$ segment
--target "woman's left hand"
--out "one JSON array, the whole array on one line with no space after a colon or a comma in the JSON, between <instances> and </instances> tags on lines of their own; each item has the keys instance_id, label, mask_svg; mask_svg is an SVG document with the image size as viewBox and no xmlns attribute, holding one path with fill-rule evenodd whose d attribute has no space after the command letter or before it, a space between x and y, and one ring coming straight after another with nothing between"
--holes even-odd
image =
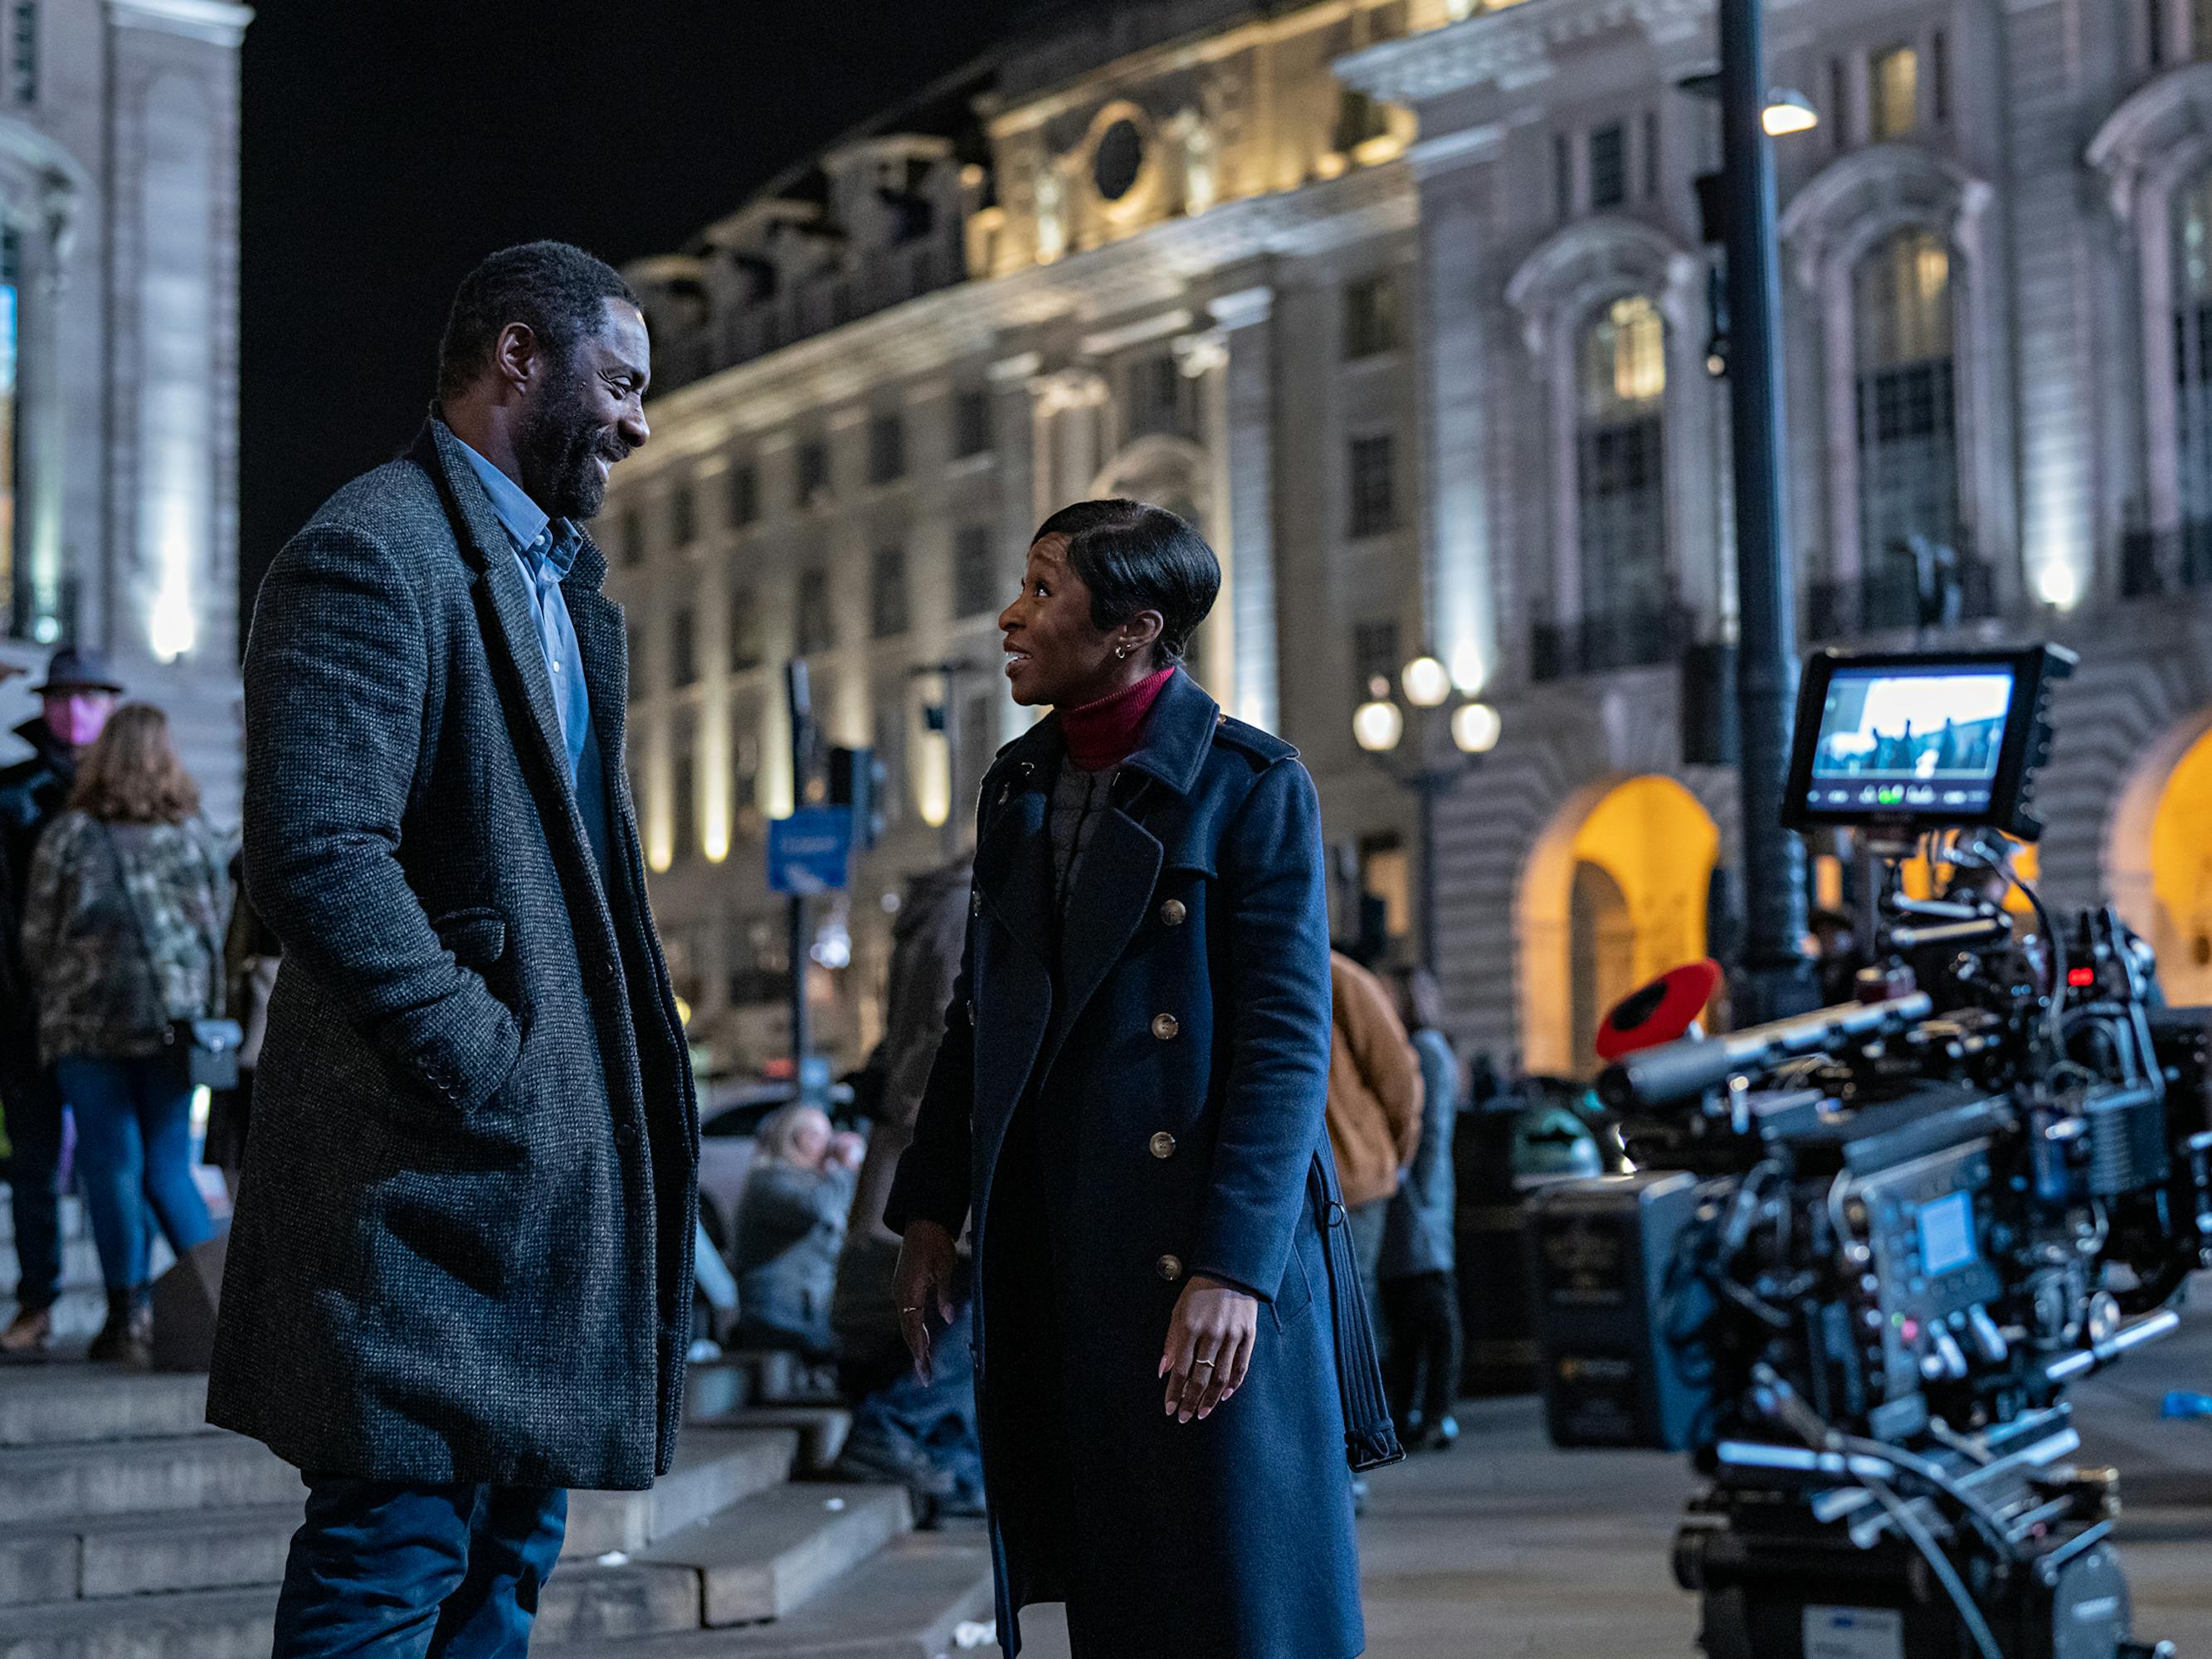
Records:
<instances>
[{"instance_id":1,"label":"woman's left hand","mask_svg":"<svg viewBox=\"0 0 2212 1659\"><path fill-rule=\"evenodd\" d=\"M1256 1340L1258 1301L1254 1296L1206 1275L1195 1275L1188 1282L1174 1309L1158 1374L1167 1379L1164 1413L1183 1423L1206 1418L1243 1385L1251 1361Z\"/></svg>"}]
</instances>

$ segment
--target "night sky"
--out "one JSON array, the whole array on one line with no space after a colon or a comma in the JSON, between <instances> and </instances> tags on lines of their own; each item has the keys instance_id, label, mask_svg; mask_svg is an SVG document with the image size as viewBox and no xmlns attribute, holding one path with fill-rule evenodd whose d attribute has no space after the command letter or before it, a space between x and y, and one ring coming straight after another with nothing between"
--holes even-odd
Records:
<instances>
[{"instance_id":1,"label":"night sky","mask_svg":"<svg viewBox=\"0 0 2212 1659\"><path fill-rule=\"evenodd\" d=\"M555 235L617 262L675 248L780 172L978 55L1017 8L1006 0L269 0L244 44L242 563L248 590L275 551L335 487L403 448L423 417L445 313L458 280L486 252L514 241Z\"/></svg>"}]
</instances>

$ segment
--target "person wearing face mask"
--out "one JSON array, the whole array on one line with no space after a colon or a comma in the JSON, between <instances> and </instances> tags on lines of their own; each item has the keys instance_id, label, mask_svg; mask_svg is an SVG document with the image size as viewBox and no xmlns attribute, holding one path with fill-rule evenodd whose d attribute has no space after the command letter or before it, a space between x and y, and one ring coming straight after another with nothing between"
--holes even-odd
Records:
<instances>
[{"instance_id":1,"label":"person wearing face mask","mask_svg":"<svg viewBox=\"0 0 2212 1659\"><path fill-rule=\"evenodd\" d=\"M670 1468L680 1415L693 1287L697 1132L690 1064L653 922L623 757L628 690L623 612L599 592L607 565L582 525L601 507L610 468L647 441L648 335L636 297L617 271L576 247L544 240L495 252L461 283L445 333L431 416L404 455L343 487L277 556L258 593L246 660L246 884L284 951L263 1040L209 1383L210 1420L264 1442L304 1474L306 1519L292 1540L276 1618L275 1659L343 1654L520 1655L563 1540L568 1487L644 1490Z\"/></svg>"},{"instance_id":2,"label":"person wearing face mask","mask_svg":"<svg viewBox=\"0 0 2212 1659\"><path fill-rule=\"evenodd\" d=\"M43 1354L52 1340L52 1305L59 1296L60 1265L57 1185L63 1139L64 1103L52 1067L40 1061L37 1006L20 945L22 910L35 850L46 829L65 807L82 758L100 735L124 689L95 651L64 646L52 653L44 682L33 690L42 703L40 715L14 731L33 750L31 757L0 770L0 1104L11 1150L9 1174L18 1269L15 1315L0 1334L0 1357L21 1358Z\"/></svg>"},{"instance_id":3,"label":"person wearing face mask","mask_svg":"<svg viewBox=\"0 0 2212 1659\"><path fill-rule=\"evenodd\" d=\"M904 1239L894 1285L904 1334L924 1376L956 1305L956 1239L972 1225L976 1401L997 1583L1000 1642L1018 1655L1024 1605L1064 1601L1076 1659L1348 1659L1364 1648L1348 1455L1391 1442L1346 1390L1342 1307L1365 1327L1347 1248L1339 1302L1327 1241L1333 1191L1323 1119L1330 1054L1331 1000L1323 862L1316 789L1290 744L1225 714L1178 664L1219 586L1216 556L1189 524L1156 506L1108 500L1072 505L1046 520L1029 549L1020 595L1000 617L1013 700L1054 711L1003 750L983 779L964 961L914 1133L896 1176L884 1219Z\"/></svg>"}]
</instances>

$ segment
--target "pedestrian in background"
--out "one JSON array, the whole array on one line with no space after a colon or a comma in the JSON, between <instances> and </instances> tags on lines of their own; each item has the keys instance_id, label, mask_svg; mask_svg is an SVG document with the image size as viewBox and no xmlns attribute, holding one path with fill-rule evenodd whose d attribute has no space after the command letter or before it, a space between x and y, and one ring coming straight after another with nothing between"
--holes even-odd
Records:
<instances>
[{"instance_id":1,"label":"pedestrian in background","mask_svg":"<svg viewBox=\"0 0 2212 1659\"><path fill-rule=\"evenodd\" d=\"M954 1316L934 1346L935 1363L927 1381L914 1367L901 1328L893 1284L900 1240L882 1220L900 1158L913 1139L915 1121L944 1031L944 1012L951 1000L969 918L973 861L965 854L908 881L896 915L884 1012L885 1032L868 1065L878 1082L872 1129L836 1270L832 1319L838 1342L841 1385L854 1402L853 1421L835 1471L841 1479L896 1482L906 1486L924 1517L983 1513L981 1455L976 1433L971 1358L972 1313L965 1262L954 1289Z\"/></svg>"},{"instance_id":2,"label":"pedestrian in background","mask_svg":"<svg viewBox=\"0 0 2212 1659\"><path fill-rule=\"evenodd\" d=\"M691 1339L698 1132L688 1048L653 915L623 752L629 696L622 611L601 592L607 562L581 526L601 508L610 470L647 441L650 341L636 295L614 269L570 245L539 241L492 253L460 283L438 355L436 403L406 453L343 486L278 553L258 591L245 663L246 878L252 901L283 943L227 1260L207 1403L211 1422L262 1441L302 1472L307 1494L276 1609L276 1659L350 1654L522 1655L565 1535L569 1487L646 1490L672 1465Z\"/></svg>"},{"instance_id":3,"label":"pedestrian in background","mask_svg":"<svg viewBox=\"0 0 2212 1659\"><path fill-rule=\"evenodd\" d=\"M1388 990L1379 979L1340 951L1330 953L1332 1038L1328 1077L1327 1119L1357 1256L1370 1308L1375 1305L1389 1204L1416 1152L1422 1130L1423 1085L1420 1066Z\"/></svg>"},{"instance_id":4,"label":"pedestrian in background","mask_svg":"<svg viewBox=\"0 0 2212 1659\"><path fill-rule=\"evenodd\" d=\"M176 754L165 714L143 703L118 708L79 765L65 811L46 829L33 861L21 940L39 1009L40 1055L52 1066L76 1124L79 1170L107 1294L107 1320L88 1351L92 1360L143 1365L151 1358L148 1208L179 1258L212 1236L214 1228L193 1176L190 1081L167 1036L175 1023L220 1018L223 1010L222 942L230 901L225 856L199 812L199 793Z\"/></svg>"},{"instance_id":5,"label":"pedestrian in background","mask_svg":"<svg viewBox=\"0 0 2212 1659\"><path fill-rule=\"evenodd\" d=\"M854 1189L854 1169L835 1154L833 1125L818 1107L794 1103L770 1113L757 1127L754 1156L741 1196L733 1256L738 1297L738 1343L741 1347L799 1352L811 1359L827 1359L835 1351L830 1316L836 1266Z\"/></svg>"},{"instance_id":6,"label":"pedestrian in background","mask_svg":"<svg viewBox=\"0 0 2212 1659\"><path fill-rule=\"evenodd\" d=\"M1215 554L1180 517L1145 503L1100 500L1062 508L1032 538L1018 595L1000 617L1014 701L1054 711L1005 750L984 775L964 968L885 1220L903 1237L896 1303L915 1358L927 1375L956 1305L958 1238L973 1217L977 1389L1002 1645L1018 1655L1023 1606L1063 1601L1075 1656L1208 1655L1210 1659L1350 1659L1364 1644L1347 1455L1388 1455L1396 1443L1362 1407L1375 1368L1364 1329L1334 1316L1322 1123L1328 1061L1327 902L1315 787L1289 744L1225 714L1178 664L1220 584ZM1361 1369L1348 1370L1338 1340L1349 1329ZM1344 1307L1353 1310L1357 1273L1346 1263Z\"/></svg>"},{"instance_id":7,"label":"pedestrian in background","mask_svg":"<svg viewBox=\"0 0 2212 1659\"><path fill-rule=\"evenodd\" d=\"M11 1150L9 1173L18 1269L17 1312L0 1335L0 1356L20 1358L42 1353L50 1345L61 1275L58 1189L64 1139L64 1105L52 1067L40 1060L37 1007L21 947L22 909L36 846L44 830L65 806L82 757L110 719L123 688L94 652L64 646L52 654L44 682L34 690L42 701L40 716L15 728L33 755L0 771L0 1101Z\"/></svg>"},{"instance_id":8,"label":"pedestrian in background","mask_svg":"<svg viewBox=\"0 0 2212 1659\"><path fill-rule=\"evenodd\" d=\"M1455 1275L1455 1187L1453 1139L1459 1104L1456 1057L1441 1028L1441 996L1435 977L1424 968L1399 969L1390 978L1397 1010L1419 1061L1424 1103L1419 1140L1411 1166L1388 1208L1380 1275L1384 1321L1389 1335L1384 1373L1393 1416L1409 1449L1449 1448L1460 1432L1454 1413L1462 1367L1462 1339Z\"/></svg>"}]
</instances>

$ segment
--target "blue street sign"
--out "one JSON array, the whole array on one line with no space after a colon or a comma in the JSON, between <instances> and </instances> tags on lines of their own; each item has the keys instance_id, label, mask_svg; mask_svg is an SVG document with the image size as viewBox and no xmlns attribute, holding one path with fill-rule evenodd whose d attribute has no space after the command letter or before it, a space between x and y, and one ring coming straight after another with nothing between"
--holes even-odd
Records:
<instances>
[{"instance_id":1,"label":"blue street sign","mask_svg":"<svg viewBox=\"0 0 2212 1659\"><path fill-rule=\"evenodd\" d=\"M852 838L850 810L843 806L802 807L786 817L769 821L768 848L768 877L772 890L804 895L844 889L847 884L848 860Z\"/></svg>"}]
</instances>

